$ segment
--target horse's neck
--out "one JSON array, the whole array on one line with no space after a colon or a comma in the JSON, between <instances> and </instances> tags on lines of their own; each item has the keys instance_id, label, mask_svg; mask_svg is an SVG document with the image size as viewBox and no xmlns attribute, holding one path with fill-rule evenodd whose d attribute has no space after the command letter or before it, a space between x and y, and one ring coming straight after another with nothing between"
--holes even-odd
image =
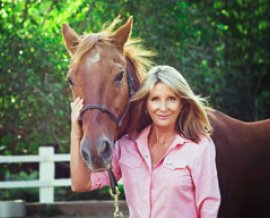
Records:
<instances>
[{"instance_id":1,"label":"horse's neck","mask_svg":"<svg viewBox=\"0 0 270 218\"><path fill-rule=\"evenodd\" d=\"M135 88L137 92L138 87L139 89L140 83L139 74L138 69L136 69L134 64L131 59L127 58L126 59L127 65L127 69L125 70L129 71L134 80L135 84Z\"/></svg>"},{"instance_id":2,"label":"horse's neck","mask_svg":"<svg viewBox=\"0 0 270 218\"><path fill-rule=\"evenodd\" d=\"M132 61L133 60L131 60L127 58L126 60L127 62L127 69L126 67L127 72L129 72L133 79L135 84L133 85L136 86L132 88L136 89L133 91L137 91L140 85L139 73L137 69L135 67ZM122 136L127 133L129 123L130 119L130 112L133 108L132 109L132 104L130 104L129 112L126 117L122 126L119 132L119 134L118 138ZM128 106L127 104L126 108ZM131 88L130 86L129 89Z\"/></svg>"}]
</instances>

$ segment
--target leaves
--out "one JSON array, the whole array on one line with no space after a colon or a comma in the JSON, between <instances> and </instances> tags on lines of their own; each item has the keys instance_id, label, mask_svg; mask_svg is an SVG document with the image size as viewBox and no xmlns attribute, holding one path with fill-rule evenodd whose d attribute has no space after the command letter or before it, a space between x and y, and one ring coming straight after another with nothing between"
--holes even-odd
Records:
<instances>
[{"instance_id":1,"label":"leaves","mask_svg":"<svg viewBox=\"0 0 270 218\"><path fill-rule=\"evenodd\" d=\"M59 1L16 1L3 0L1 4L0 67L1 71L0 84L0 138L1 154L11 154L37 152L38 145L53 145L59 147L61 151L69 152L69 113L70 91L66 81L66 74L69 63L69 56L62 43L61 26L64 22L68 23L77 31L81 33L99 31L106 22L111 21L119 14L125 19L134 14L134 27L132 36L138 36L144 40L147 47L157 51L156 63L172 65L181 71L196 92L206 96L211 96L210 100L213 106L227 112L231 115L243 119L250 120L269 117L269 79L270 56L269 41L269 2L265 0L255 1L131 1L124 0L96 1L77 0Z\"/></svg>"},{"instance_id":2,"label":"leaves","mask_svg":"<svg viewBox=\"0 0 270 218\"><path fill-rule=\"evenodd\" d=\"M269 42L270 24L270 2L266 0L252 1L196 1L192 0L176 1L151 0L147 1L115 0L106 1L86 0L33 1L27 0L1 0L0 5L0 46L0 155L37 153L39 145L49 145L54 146L57 152L69 152L70 110L69 106L71 95L69 88L66 82L66 75L69 62L69 56L62 43L61 28L62 23L69 23L78 33L95 32L100 31L105 22L111 21L119 14L125 19L132 15L134 16L134 26L132 36L139 37L144 40L147 47L157 51L156 63L171 65L179 69L189 82L196 93L210 98L211 103L214 107L226 112L230 115L245 120L252 120L270 117L270 92L269 88L270 72L270 46ZM2 193L1 199L22 198L37 202L37 189L26 192L20 192L16 190ZM76 195L64 190L57 193L59 200L66 199L89 199L89 194L81 195ZM0 178L11 177L20 167L12 170L5 165L1 167ZM28 174L21 173L17 177L24 178L35 177L37 172L33 171ZM105 194L94 192L90 197L99 198Z\"/></svg>"}]
</instances>

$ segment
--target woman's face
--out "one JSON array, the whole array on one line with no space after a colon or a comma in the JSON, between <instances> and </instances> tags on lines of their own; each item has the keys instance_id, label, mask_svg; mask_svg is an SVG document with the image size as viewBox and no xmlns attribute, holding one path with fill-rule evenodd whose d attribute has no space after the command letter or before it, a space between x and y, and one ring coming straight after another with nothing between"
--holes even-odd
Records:
<instances>
[{"instance_id":1,"label":"woman's face","mask_svg":"<svg viewBox=\"0 0 270 218\"><path fill-rule=\"evenodd\" d=\"M172 127L174 128L182 107L182 102L179 96L170 88L164 84L162 83L157 83L154 87L149 93L146 104L146 108L150 117L152 118L153 124L159 127Z\"/></svg>"}]
</instances>

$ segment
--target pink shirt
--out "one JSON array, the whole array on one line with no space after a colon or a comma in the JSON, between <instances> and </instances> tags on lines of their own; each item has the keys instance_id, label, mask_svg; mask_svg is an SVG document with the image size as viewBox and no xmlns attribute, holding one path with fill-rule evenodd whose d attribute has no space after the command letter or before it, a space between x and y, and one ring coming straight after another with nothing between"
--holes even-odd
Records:
<instances>
[{"instance_id":1,"label":"pink shirt","mask_svg":"<svg viewBox=\"0 0 270 218\"><path fill-rule=\"evenodd\" d=\"M220 203L220 195L216 168L215 159L215 147L211 139L206 137L201 139L201 141L197 144L178 135L175 138L167 152L164 159L153 168L152 167L150 155L148 147L148 136L151 126L144 129L136 140L131 140L128 136L124 136L116 142L112 163L114 173L117 179L122 178L127 203L129 208L130 218L217 218L218 210ZM105 185L109 185L109 180L107 172L91 173L92 189L101 188Z\"/></svg>"}]
</instances>

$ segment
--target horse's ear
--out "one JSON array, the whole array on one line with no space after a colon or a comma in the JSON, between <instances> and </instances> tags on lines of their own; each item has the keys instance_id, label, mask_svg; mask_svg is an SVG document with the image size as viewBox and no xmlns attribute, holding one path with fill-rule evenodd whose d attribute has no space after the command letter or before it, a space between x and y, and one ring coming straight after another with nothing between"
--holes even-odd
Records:
<instances>
[{"instance_id":1,"label":"horse's ear","mask_svg":"<svg viewBox=\"0 0 270 218\"><path fill-rule=\"evenodd\" d=\"M67 24L63 24L62 27L62 33L64 41L64 43L66 47L70 54L71 56L74 53L79 42L79 35Z\"/></svg>"},{"instance_id":2,"label":"horse's ear","mask_svg":"<svg viewBox=\"0 0 270 218\"><path fill-rule=\"evenodd\" d=\"M113 40L114 40L118 43L119 43L120 46L123 46L127 41L131 33L133 22L133 16L130 16L130 17L127 22L114 32L113 37L112 35Z\"/></svg>"}]
</instances>

